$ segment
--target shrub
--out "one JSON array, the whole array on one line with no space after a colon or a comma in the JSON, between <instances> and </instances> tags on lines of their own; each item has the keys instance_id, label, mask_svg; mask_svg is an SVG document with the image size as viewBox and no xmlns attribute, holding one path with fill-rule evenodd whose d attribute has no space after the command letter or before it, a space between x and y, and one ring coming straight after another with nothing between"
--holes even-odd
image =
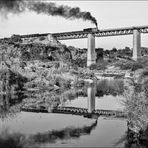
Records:
<instances>
[{"instance_id":1,"label":"shrub","mask_svg":"<svg viewBox=\"0 0 148 148\"><path fill-rule=\"evenodd\" d=\"M142 72L141 77L145 77L148 76L148 69L146 69Z\"/></svg>"},{"instance_id":2,"label":"shrub","mask_svg":"<svg viewBox=\"0 0 148 148\"><path fill-rule=\"evenodd\" d=\"M143 65L140 63L136 63L138 62L131 64L131 70L134 71L138 69L143 68Z\"/></svg>"},{"instance_id":3,"label":"shrub","mask_svg":"<svg viewBox=\"0 0 148 148\"><path fill-rule=\"evenodd\" d=\"M45 37L40 37L39 40L41 41L45 40Z\"/></svg>"},{"instance_id":4,"label":"shrub","mask_svg":"<svg viewBox=\"0 0 148 148\"><path fill-rule=\"evenodd\" d=\"M73 67L74 66L81 67L83 67L81 68L86 67L87 63L87 58L83 58L83 59L80 57L76 58L78 59L72 60Z\"/></svg>"},{"instance_id":5,"label":"shrub","mask_svg":"<svg viewBox=\"0 0 148 148\"><path fill-rule=\"evenodd\" d=\"M107 64L108 62L103 60L99 60L96 64L93 64L89 67L91 71L92 70L96 69L99 70L105 70L107 68Z\"/></svg>"},{"instance_id":6,"label":"shrub","mask_svg":"<svg viewBox=\"0 0 148 148\"><path fill-rule=\"evenodd\" d=\"M97 65L95 64L91 64L93 65L89 66L90 70L93 70L97 68Z\"/></svg>"},{"instance_id":7,"label":"shrub","mask_svg":"<svg viewBox=\"0 0 148 148\"><path fill-rule=\"evenodd\" d=\"M72 82L68 79L65 79L59 76L58 76L53 79L55 79L54 82L55 80L55 85L59 86L60 87L66 88L70 88L70 84Z\"/></svg>"},{"instance_id":8,"label":"shrub","mask_svg":"<svg viewBox=\"0 0 148 148\"><path fill-rule=\"evenodd\" d=\"M89 79L94 77L95 75L93 74L95 73L88 69L79 69L78 74L79 79L80 78Z\"/></svg>"},{"instance_id":9,"label":"shrub","mask_svg":"<svg viewBox=\"0 0 148 148\"><path fill-rule=\"evenodd\" d=\"M84 87L85 83L84 80L75 79L74 84L73 84L75 88L80 88Z\"/></svg>"},{"instance_id":10,"label":"shrub","mask_svg":"<svg viewBox=\"0 0 148 148\"><path fill-rule=\"evenodd\" d=\"M148 58L147 57L143 57L139 59L138 60L137 62L142 64L144 67L148 67Z\"/></svg>"},{"instance_id":11,"label":"shrub","mask_svg":"<svg viewBox=\"0 0 148 148\"><path fill-rule=\"evenodd\" d=\"M115 65L119 67L123 70L130 70L134 71L138 69L143 68L143 65L141 63L133 61L120 61L115 64Z\"/></svg>"}]
</instances>

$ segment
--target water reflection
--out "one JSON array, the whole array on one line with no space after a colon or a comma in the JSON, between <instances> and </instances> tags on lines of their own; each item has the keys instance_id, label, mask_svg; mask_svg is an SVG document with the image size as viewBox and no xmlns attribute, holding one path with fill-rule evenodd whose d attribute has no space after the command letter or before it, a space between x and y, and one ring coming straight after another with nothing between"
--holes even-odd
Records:
<instances>
[{"instance_id":1,"label":"water reflection","mask_svg":"<svg viewBox=\"0 0 148 148\"><path fill-rule=\"evenodd\" d=\"M68 140L72 138L79 138L81 136L85 135L89 135L93 129L97 126L97 120L89 126L84 126L80 128L71 127L67 127L63 129L59 130L55 130L49 131L43 133L39 133L31 135L29 137L24 134L20 133L16 133L10 134L8 129L2 131L0 137L0 146L10 148L13 144L13 147L17 148L18 146L19 148L24 147L37 146L37 147L41 144L50 143L54 143L58 140Z\"/></svg>"},{"instance_id":2,"label":"water reflection","mask_svg":"<svg viewBox=\"0 0 148 148\"><path fill-rule=\"evenodd\" d=\"M92 86L88 86L87 90L88 102L87 100L88 104L88 113L92 113L95 109L95 85L90 85Z\"/></svg>"},{"instance_id":3,"label":"water reflection","mask_svg":"<svg viewBox=\"0 0 148 148\"><path fill-rule=\"evenodd\" d=\"M103 97L105 95L111 95L113 96L122 95L124 91L124 83L122 79L118 79L112 80L103 79L103 80L97 82L96 91L96 96L99 97Z\"/></svg>"},{"instance_id":4,"label":"water reflection","mask_svg":"<svg viewBox=\"0 0 148 148\"><path fill-rule=\"evenodd\" d=\"M4 120L4 119L15 116L15 114L20 112L20 109L22 104L22 100L26 97L23 92L16 92L12 94L13 93L8 92L6 93L0 94L0 118Z\"/></svg>"},{"instance_id":5,"label":"water reflection","mask_svg":"<svg viewBox=\"0 0 148 148\"><path fill-rule=\"evenodd\" d=\"M87 95L86 99L87 103L87 107L80 106L82 107L76 106L67 106L63 103L59 104L60 103L52 103L51 105L47 106L44 105L40 102L38 102L42 104L27 105L22 108L22 111L33 112L52 113L70 114L77 115L83 115L84 117L91 118L97 118L101 115L108 116L120 117L124 117L124 113L113 108L114 109L101 109L101 111L98 107L98 109L95 108L96 96L95 98L96 89L94 84L91 85L87 86ZM64 100L64 96L62 94L61 97L62 101ZM74 100L70 101L73 102L73 101ZM79 100L78 103L80 103Z\"/></svg>"},{"instance_id":6,"label":"water reflection","mask_svg":"<svg viewBox=\"0 0 148 148\"><path fill-rule=\"evenodd\" d=\"M101 81L97 83L97 85L94 84L94 85L89 85L89 86L87 86L87 88L85 88L84 92L85 92L85 94L87 94L87 95L78 95L78 96L75 96L75 99L69 101L68 99L63 106L67 106L67 107L87 108L89 113L93 112L94 110L117 110L117 111L122 111L124 109L124 106L123 104L122 101L124 99L124 96L122 96L122 93L121 93L122 91L117 91L120 87L121 86L123 88L123 86L121 84L123 84L121 80L119 81L116 80L117 84L115 84L115 81L114 84L112 84L112 81L109 80L109 82L106 82L106 80L103 80L103 82ZM105 94L103 93L103 96L101 96L97 94L101 91L103 92L107 92L108 89L108 92L112 92L112 93L108 93L108 95L106 95L106 93ZM115 95L114 96L112 95L114 92L116 92L116 91L119 92L117 93L118 95ZM105 84L105 85L103 85L103 88L102 85L101 85L102 83ZM109 86L104 86L106 85L109 84ZM119 82L121 81L121 84Z\"/></svg>"},{"instance_id":7,"label":"water reflection","mask_svg":"<svg viewBox=\"0 0 148 148\"><path fill-rule=\"evenodd\" d=\"M53 92L49 92L46 90L42 92L28 92L27 95L28 97L24 99L20 96L16 97L5 96L3 95L1 103L1 109L12 112L9 109L20 104L21 104L23 99L24 108L28 109L28 112L20 111L20 105L18 111L20 114L16 117L8 121L0 120L0 125L2 125L0 131L1 132L0 139L0 145L10 147L8 146L13 145L16 147L21 147L30 146L35 147L48 146L56 146L59 142L61 143L66 141L66 146L101 146L99 147L108 146L113 146L115 141L125 133L126 129L126 121L122 119L121 120L116 118L112 119L107 118L110 115L115 118L115 114L111 114L105 110L113 111L117 110L122 111L123 107L117 100L121 97L122 92L120 89L122 87L120 83L116 81L110 80L108 81L104 80L97 83L97 85L88 85L87 87L80 89L73 89L62 92L55 91ZM106 118L102 118L99 116L102 114L95 112L103 109L102 115L106 115ZM103 95L99 95L100 93L101 91ZM41 111L46 111L46 114ZM58 110L52 110L56 108ZM34 110L34 113L31 112Z\"/></svg>"}]
</instances>

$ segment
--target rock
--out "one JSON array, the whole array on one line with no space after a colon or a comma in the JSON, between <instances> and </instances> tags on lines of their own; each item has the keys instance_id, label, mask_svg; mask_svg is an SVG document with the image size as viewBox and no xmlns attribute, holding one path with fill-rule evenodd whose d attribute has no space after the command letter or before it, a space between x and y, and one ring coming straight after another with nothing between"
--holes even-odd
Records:
<instances>
[{"instance_id":1,"label":"rock","mask_svg":"<svg viewBox=\"0 0 148 148\"><path fill-rule=\"evenodd\" d=\"M56 85L54 85L54 89L56 90L60 89L60 87Z\"/></svg>"},{"instance_id":2,"label":"rock","mask_svg":"<svg viewBox=\"0 0 148 148\"><path fill-rule=\"evenodd\" d=\"M125 78L131 78L130 73L128 72L125 73Z\"/></svg>"}]
</instances>

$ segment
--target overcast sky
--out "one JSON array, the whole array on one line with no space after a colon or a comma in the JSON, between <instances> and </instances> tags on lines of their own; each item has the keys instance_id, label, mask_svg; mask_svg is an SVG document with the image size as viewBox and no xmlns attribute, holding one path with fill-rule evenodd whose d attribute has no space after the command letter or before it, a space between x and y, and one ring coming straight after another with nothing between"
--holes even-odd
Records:
<instances>
[{"instance_id":1,"label":"overcast sky","mask_svg":"<svg viewBox=\"0 0 148 148\"><path fill-rule=\"evenodd\" d=\"M117 28L124 27L139 26L148 25L148 1L91 1L51 1L55 2L59 5L64 4L62 5L67 5L73 7L79 7L83 11L89 11L97 20L99 29ZM56 17L33 13L35 12L26 12L18 15L9 14L7 19L5 19L0 16L0 38L5 37L9 37L13 34L21 34L44 33L53 33L71 31L77 31L82 30L85 28L95 27L95 25L88 21L78 20L67 20L61 17ZM132 47L133 40L132 39L132 35L126 35L128 36L105 37L100 38L96 38L96 47L101 47L105 49L111 49L114 47L119 48L123 48L126 46ZM82 48L87 46L87 39L78 39L74 40L61 41L64 43L67 45L70 45ZM144 34L146 35L142 35L142 46L148 47L148 34Z\"/></svg>"}]
</instances>

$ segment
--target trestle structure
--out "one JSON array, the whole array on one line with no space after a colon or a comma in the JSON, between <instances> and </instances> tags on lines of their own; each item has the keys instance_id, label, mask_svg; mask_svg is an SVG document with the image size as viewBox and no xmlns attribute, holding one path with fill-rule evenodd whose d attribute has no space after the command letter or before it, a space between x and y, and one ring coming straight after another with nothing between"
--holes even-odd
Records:
<instances>
[{"instance_id":1,"label":"trestle structure","mask_svg":"<svg viewBox=\"0 0 148 148\"><path fill-rule=\"evenodd\" d=\"M148 33L148 26L140 26L136 27L132 27L116 28L108 29L98 30L93 32L95 36L95 37L99 37L114 36L125 35L129 35L133 34L133 30L137 29L141 33ZM36 34L20 35L22 39L23 38L37 37L46 36L49 34L53 34L52 35L57 38L57 40L63 40L76 39L87 38L87 37L90 32L86 31L72 31L70 32L54 33L50 33Z\"/></svg>"}]
</instances>

